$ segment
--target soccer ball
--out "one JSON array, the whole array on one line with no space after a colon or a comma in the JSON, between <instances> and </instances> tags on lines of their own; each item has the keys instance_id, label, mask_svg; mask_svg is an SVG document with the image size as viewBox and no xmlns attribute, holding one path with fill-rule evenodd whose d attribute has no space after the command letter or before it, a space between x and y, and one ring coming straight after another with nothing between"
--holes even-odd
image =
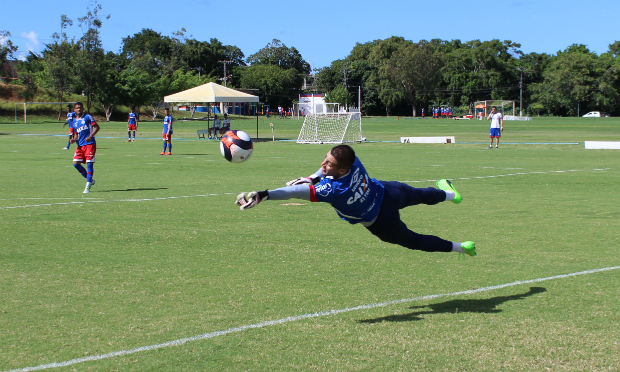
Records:
<instances>
[{"instance_id":1,"label":"soccer ball","mask_svg":"<svg viewBox=\"0 0 620 372\"><path fill-rule=\"evenodd\" d=\"M240 163L249 159L253 151L253 143L250 137L246 132L239 130L232 130L225 133L223 137L221 138L220 147L221 152L225 159L233 163Z\"/></svg>"}]
</instances>

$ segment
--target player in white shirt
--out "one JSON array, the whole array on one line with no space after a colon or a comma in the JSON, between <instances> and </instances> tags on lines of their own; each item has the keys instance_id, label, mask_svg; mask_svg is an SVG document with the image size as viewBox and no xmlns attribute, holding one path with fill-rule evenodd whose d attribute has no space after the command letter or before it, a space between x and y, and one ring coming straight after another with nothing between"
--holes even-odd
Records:
<instances>
[{"instance_id":1,"label":"player in white shirt","mask_svg":"<svg viewBox=\"0 0 620 372\"><path fill-rule=\"evenodd\" d=\"M495 148L497 149L499 144L499 140L501 136L501 132L503 131L503 119L502 114L498 112L496 106L493 106L491 112L487 118L487 120L491 120L490 135L489 133L490 139L490 144L489 149L492 149L493 142L493 138L496 138L496 144Z\"/></svg>"},{"instance_id":2,"label":"player in white shirt","mask_svg":"<svg viewBox=\"0 0 620 372\"><path fill-rule=\"evenodd\" d=\"M224 116L223 125L221 129L220 130L220 136L223 136L223 134L230 130L230 119L229 119L227 114L225 112Z\"/></svg>"},{"instance_id":3,"label":"player in white shirt","mask_svg":"<svg viewBox=\"0 0 620 372\"><path fill-rule=\"evenodd\" d=\"M216 114L214 117L213 126L207 130L210 132L208 134L210 139L211 138L217 138L217 136L220 130L221 125L221 121Z\"/></svg>"}]
</instances>

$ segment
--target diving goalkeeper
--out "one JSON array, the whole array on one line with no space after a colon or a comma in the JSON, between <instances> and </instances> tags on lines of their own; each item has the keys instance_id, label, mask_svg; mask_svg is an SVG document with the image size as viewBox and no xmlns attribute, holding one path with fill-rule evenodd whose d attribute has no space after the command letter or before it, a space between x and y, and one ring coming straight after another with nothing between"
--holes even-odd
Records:
<instances>
[{"instance_id":1,"label":"diving goalkeeper","mask_svg":"<svg viewBox=\"0 0 620 372\"><path fill-rule=\"evenodd\" d=\"M273 190L257 191L239 194L235 203L243 210L251 208L266 200L287 200L293 198L317 202L326 202L331 204L340 218L352 224L359 223L383 241L415 250L430 252L458 252L476 256L475 242L454 243L435 236L418 234L410 230L400 218L399 210L409 206L421 204L433 205L445 201L451 201L457 205L462 199L449 180L440 180L435 184L440 188L415 188L400 182L371 179L352 148L347 145L339 145L332 148L327 154L318 171L309 177L298 178L288 182L286 187Z\"/></svg>"}]
</instances>

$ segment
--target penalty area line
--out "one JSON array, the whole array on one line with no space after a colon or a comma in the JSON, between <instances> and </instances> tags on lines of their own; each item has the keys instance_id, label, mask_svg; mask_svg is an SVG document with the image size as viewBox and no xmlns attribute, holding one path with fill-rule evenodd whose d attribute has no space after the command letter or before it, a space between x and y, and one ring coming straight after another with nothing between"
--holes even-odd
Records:
<instances>
[{"instance_id":1,"label":"penalty area line","mask_svg":"<svg viewBox=\"0 0 620 372\"><path fill-rule=\"evenodd\" d=\"M105 359L169 347L178 346L187 343L216 337L247 330L260 328L308 319L321 317L362 310L378 308L398 304L433 299L438 298L472 294L500 289L519 285L535 283L546 281L602 272L613 270L620 269L620 265L611 267L602 268L527 280L518 281L475 289L448 293L421 296L413 298L394 300L371 304L357 306L348 308L310 313L236 327L195 336L183 338L162 343L108 353L104 354L78 358L63 362L58 362L23 368L4 371L7 372L27 372L68 366L86 362Z\"/></svg>"}]
</instances>

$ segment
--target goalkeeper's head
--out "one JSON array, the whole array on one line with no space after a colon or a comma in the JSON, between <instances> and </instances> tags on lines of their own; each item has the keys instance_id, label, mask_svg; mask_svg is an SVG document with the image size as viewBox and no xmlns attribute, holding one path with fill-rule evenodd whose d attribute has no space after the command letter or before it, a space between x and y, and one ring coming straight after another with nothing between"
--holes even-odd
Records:
<instances>
[{"instance_id":1,"label":"goalkeeper's head","mask_svg":"<svg viewBox=\"0 0 620 372\"><path fill-rule=\"evenodd\" d=\"M347 174L351 168L355 160L355 152L349 145L339 145L334 147L327 153L326 157L321 166L322 170L324 176L332 176L335 180Z\"/></svg>"}]
</instances>

